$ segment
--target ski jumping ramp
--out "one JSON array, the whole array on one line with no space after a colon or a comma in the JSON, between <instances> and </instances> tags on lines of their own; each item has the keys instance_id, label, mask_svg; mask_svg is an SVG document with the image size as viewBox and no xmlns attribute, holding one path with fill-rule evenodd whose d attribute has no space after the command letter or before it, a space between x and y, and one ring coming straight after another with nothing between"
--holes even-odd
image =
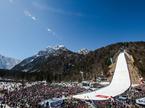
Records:
<instances>
[{"instance_id":1,"label":"ski jumping ramp","mask_svg":"<svg viewBox=\"0 0 145 108\"><path fill-rule=\"evenodd\" d=\"M92 92L79 94L78 95L74 95L73 98L77 99L86 100L107 100L114 97L119 95L123 93L129 89L131 85L130 73L129 72L126 59L125 55L126 51L122 52L118 55L117 62L114 74L111 82L110 85L107 86L98 90Z\"/></svg>"}]
</instances>

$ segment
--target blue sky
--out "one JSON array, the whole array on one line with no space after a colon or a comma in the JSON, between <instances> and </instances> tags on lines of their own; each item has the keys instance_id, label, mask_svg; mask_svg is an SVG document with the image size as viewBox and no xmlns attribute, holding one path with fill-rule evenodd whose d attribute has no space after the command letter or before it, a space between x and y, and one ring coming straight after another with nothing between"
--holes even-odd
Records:
<instances>
[{"instance_id":1,"label":"blue sky","mask_svg":"<svg viewBox=\"0 0 145 108\"><path fill-rule=\"evenodd\" d=\"M31 56L38 52L38 51L47 47L47 46L51 46L59 44L64 44L68 48L74 51L76 51L82 48L87 48L92 50L109 44L118 42L123 41L145 41L145 0L1 0L0 3L0 54L21 59Z\"/></svg>"}]
</instances>

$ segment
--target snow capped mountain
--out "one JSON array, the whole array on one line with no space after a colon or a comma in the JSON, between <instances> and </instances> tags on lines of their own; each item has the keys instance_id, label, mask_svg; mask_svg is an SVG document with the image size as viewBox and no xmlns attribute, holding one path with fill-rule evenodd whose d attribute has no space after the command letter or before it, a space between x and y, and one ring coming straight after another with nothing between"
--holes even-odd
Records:
<instances>
[{"instance_id":1,"label":"snow capped mountain","mask_svg":"<svg viewBox=\"0 0 145 108\"><path fill-rule=\"evenodd\" d=\"M55 46L49 46L46 48L42 50L41 50L36 54L30 57L25 59L20 63L13 68L11 69L15 70L19 70L25 72L38 72L42 71L44 67L45 67L49 68L45 65L49 65L54 64L54 61L57 62L55 63L61 63L59 64L58 65L62 64L60 65L65 64L60 62L62 62L67 59L69 58L73 60L69 60L73 62L76 61L71 58L75 57L79 57L76 59L81 60L81 58L85 55L89 53L89 50L84 48L84 49L79 50L76 54L76 52L73 52L69 50L63 45L57 45ZM69 63L65 66L68 67L69 67L71 63ZM58 60L62 59L61 60L61 61ZM51 62L52 60L53 62Z\"/></svg>"},{"instance_id":2,"label":"snow capped mountain","mask_svg":"<svg viewBox=\"0 0 145 108\"><path fill-rule=\"evenodd\" d=\"M18 64L19 66L16 65L13 69L16 70L20 70L25 72L32 71L36 70L39 71L38 69L34 69L34 66L37 64L41 64L40 62L44 63L42 62L44 62L50 57L58 56L64 52L68 52L66 51L70 52L69 51L64 45L57 45L55 46L49 46L43 50L40 51L36 54L31 57L25 59L19 64ZM19 69L20 68L22 69Z\"/></svg>"},{"instance_id":3,"label":"snow capped mountain","mask_svg":"<svg viewBox=\"0 0 145 108\"><path fill-rule=\"evenodd\" d=\"M38 54L36 54L37 58L39 56L43 56L48 55L46 56L53 55L57 55L62 51L67 51L67 48L63 45L57 45L55 46L49 46L45 49L38 52Z\"/></svg>"},{"instance_id":4,"label":"snow capped mountain","mask_svg":"<svg viewBox=\"0 0 145 108\"><path fill-rule=\"evenodd\" d=\"M15 58L6 57L2 55L0 55L0 69L11 69L12 68L19 63L20 63L20 60L14 59Z\"/></svg>"},{"instance_id":5,"label":"snow capped mountain","mask_svg":"<svg viewBox=\"0 0 145 108\"><path fill-rule=\"evenodd\" d=\"M88 49L84 48L82 49L81 49L77 52L80 54L86 55L87 54L90 52Z\"/></svg>"}]
</instances>

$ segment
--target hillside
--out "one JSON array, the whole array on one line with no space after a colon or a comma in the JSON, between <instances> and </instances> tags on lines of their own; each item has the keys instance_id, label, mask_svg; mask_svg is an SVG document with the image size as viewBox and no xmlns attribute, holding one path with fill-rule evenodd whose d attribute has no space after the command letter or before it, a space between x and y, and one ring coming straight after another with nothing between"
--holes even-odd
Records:
<instances>
[{"instance_id":1,"label":"hillside","mask_svg":"<svg viewBox=\"0 0 145 108\"><path fill-rule=\"evenodd\" d=\"M53 50L54 52L49 54L48 50L44 50L42 55L42 51L40 56L40 51L38 54L24 60L19 64L15 66L12 70L15 71L24 71L21 73L25 74L27 79L36 79L39 80L46 79L49 81L55 81L68 80L66 81L72 80L76 80L80 81L81 80L81 76L80 71L84 71L84 78L87 79L93 79L98 76L103 75L109 78L111 78L112 75L114 71L115 64L116 58L119 52L122 48L126 50L128 52L129 56L127 57L130 71L132 76L133 76L133 80L135 83L138 82L139 77L141 76L145 78L145 66L144 68L145 62L145 42L122 42L110 45L100 48L93 51L88 52L87 54L82 54L73 52L64 47L63 47ZM28 78L27 75L31 75L32 76Z\"/></svg>"}]
</instances>

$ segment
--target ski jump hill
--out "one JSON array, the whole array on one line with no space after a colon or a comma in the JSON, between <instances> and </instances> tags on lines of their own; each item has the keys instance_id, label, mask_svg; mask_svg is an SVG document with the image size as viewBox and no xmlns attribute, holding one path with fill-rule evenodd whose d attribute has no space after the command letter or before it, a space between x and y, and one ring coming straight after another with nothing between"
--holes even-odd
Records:
<instances>
[{"instance_id":1,"label":"ski jump hill","mask_svg":"<svg viewBox=\"0 0 145 108\"><path fill-rule=\"evenodd\" d=\"M130 74L129 72L127 63L125 55L127 53L124 51L122 52L118 55L117 62L115 69L115 70L111 83L107 86L105 87L92 92L84 93L76 95L75 95L72 97L76 99L87 100L107 100L117 96L120 95L126 91L131 87L131 83Z\"/></svg>"}]
</instances>

